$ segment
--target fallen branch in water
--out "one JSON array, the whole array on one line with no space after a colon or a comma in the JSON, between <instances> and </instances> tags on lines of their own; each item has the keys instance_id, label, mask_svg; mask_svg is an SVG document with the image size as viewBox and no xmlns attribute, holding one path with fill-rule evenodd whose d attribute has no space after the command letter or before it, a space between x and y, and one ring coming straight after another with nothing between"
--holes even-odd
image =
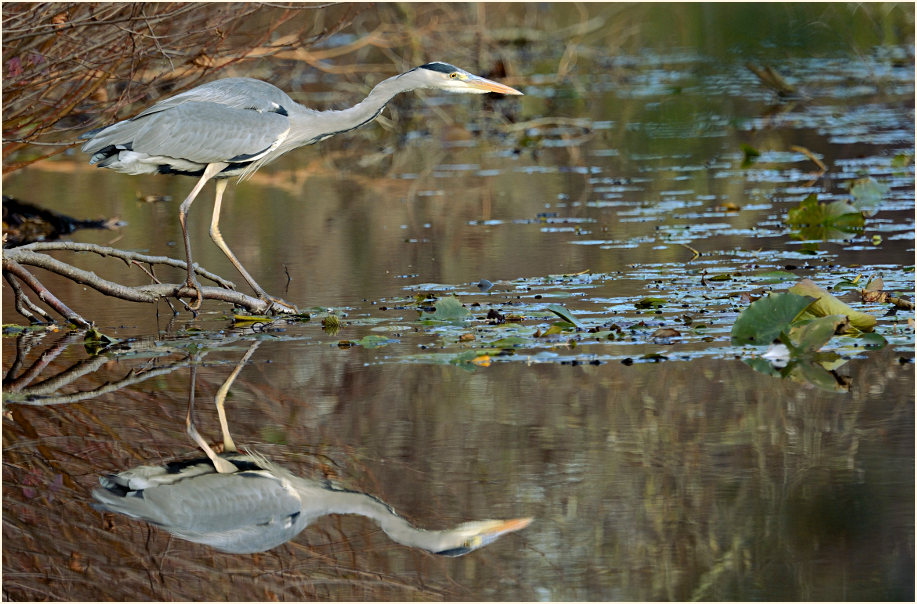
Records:
<instances>
[{"instance_id":1,"label":"fallen branch in water","mask_svg":"<svg viewBox=\"0 0 917 604\"><path fill-rule=\"evenodd\" d=\"M75 325L89 327L91 323L71 309L37 279L26 267L40 268L79 284L88 286L107 296L134 302L149 303L176 298L187 306L181 299L197 297L195 292L184 283L161 283L153 275L153 267L159 265L186 268L185 261L163 256L154 256L92 244L68 242L38 242L3 251L2 265L4 276L14 293L17 312L32 322L50 321L51 317L31 299L19 283L23 283L56 313ZM50 251L87 252L120 259L130 266L140 266L156 283L130 286L105 279L92 272L81 269L44 253ZM235 291L233 283L194 264L194 270L199 277L214 282L217 286L201 286L201 295L204 300L216 300L232 303L256 315L270 311L272 303ZM147 270L140 265L148 265L151 269Z\"/></svg>"}]
</instances>

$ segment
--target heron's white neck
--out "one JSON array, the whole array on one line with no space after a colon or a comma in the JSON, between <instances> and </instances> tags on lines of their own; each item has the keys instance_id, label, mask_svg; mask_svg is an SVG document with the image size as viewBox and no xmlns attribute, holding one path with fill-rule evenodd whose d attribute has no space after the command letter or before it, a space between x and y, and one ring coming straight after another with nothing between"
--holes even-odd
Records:
<instances>
[{"instance_id":1,"label":"heron's white neck","mask_svg":"<svg viewBox=\"0 0 917 604\"><path fill-rule=\"evenodd\" d=\"M316 111L300 106L296 114L291 116L294 122L289 143L290 148L313 143L328 137L357 128L375 119L393 97L400 93L418 88L418 84L413 84L399 76L394 76L381 82L373 88L364 100L349 108L340 110Z\"/></svg>"},{"instance_id":2,"label":"heron's white neck","mask_svg":"<svg viewBox=\"0 0 917 604\"><path fill-rule=\"evenodd\" d=\"M433 552L440 552L455 546L447 542L449 531L429 531L417 528L408 523L405 519L398 516L387 505L365 493L319 489L309 488L310 493L302 493L304 506L308 508L310 503L322 502L322 514L355 514L367 517L375 521L392 540L403 545L424 549Z\"/></svg>"}]
</instances>

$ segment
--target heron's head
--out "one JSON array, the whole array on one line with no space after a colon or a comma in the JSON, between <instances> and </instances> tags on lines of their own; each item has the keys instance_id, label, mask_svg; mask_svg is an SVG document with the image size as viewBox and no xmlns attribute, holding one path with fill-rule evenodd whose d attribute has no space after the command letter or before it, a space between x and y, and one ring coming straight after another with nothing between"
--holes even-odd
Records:
<instances>
[{"instance_id":1,"label":"heron's head","mask_svg":"<svg viewBox=\"0 0 917 604\"><path fill-rule=\"evenodd\" d=\"M431 62L416 68L402 75L401 78L408 78L416 81L417 87L432 88L459 93L474 93L481 94L491 92L507 95L522 95L523 93L511 87L480 77L447 63L439 62Z\"/></svg>"},{"instance_id":2,"label":"heron's head","mask_svg":"<svg viewBox=\"0 0 917 604\"><path fill-rule=\"evenodd\" d=\"M508 520L490 520L467 522L449 530L442 531L441 548L434 552L439 555L454 557L463 555L485 546L493 542L503 535L525 528L532 522L533 518L523 518Z\"/></svg>"}]
</instances>

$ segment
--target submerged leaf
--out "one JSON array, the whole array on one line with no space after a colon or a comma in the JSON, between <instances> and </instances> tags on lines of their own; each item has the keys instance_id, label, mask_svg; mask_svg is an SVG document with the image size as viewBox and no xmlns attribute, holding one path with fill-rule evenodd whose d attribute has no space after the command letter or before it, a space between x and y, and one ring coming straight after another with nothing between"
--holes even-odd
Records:
<instances>
[{"instance_id":1,"label":"submerged leaf","mask_svg":"<svg viewBox=\"0 0 917 604\"><path fill-rule=\"evenodd\" d=\"M890 189L889 185L882 184L870 177L855 181L850 191L853 198L853 202L856 208L870 216L872 216L876 213L883 198L887 194Z\"/></svg>"}]
</instances>

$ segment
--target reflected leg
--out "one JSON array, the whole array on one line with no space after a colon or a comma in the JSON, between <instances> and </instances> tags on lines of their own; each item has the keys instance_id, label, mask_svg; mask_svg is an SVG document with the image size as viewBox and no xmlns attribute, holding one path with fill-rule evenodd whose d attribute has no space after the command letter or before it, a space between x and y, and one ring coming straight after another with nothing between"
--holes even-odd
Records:
<instances>
[{"instance_id":1,"label":"reflected leg","mask_svg":"<svg viewBox=\"0 0 917 604\"><path fill-rule=\"evenodd\" d=\"M192 439L204 452L214 465L215 469L220 473L233 473L237 471L236 466L227 460L218 456L206 442L196 429L193 419L193 410L196 380L196 365L191 364L191 385L190 389L188 409L186 417L186 430L188 434Z\"/></svg>"},{"instance_id":2,"label":"reflected leg","mask_svg":"<svg viewBox=\"0 0 917 604\"><path fill-rule=\"evenodd\" d=\"M222 432L225 452L235 452L237 449L230 435L224 407L225 399L232 384L245 364L246 364L260 344L260 341L256 340L251 343L248 350L236 366L232 372L217 392L215 399L217 410Z\"/></svg>"}]
</instances>

